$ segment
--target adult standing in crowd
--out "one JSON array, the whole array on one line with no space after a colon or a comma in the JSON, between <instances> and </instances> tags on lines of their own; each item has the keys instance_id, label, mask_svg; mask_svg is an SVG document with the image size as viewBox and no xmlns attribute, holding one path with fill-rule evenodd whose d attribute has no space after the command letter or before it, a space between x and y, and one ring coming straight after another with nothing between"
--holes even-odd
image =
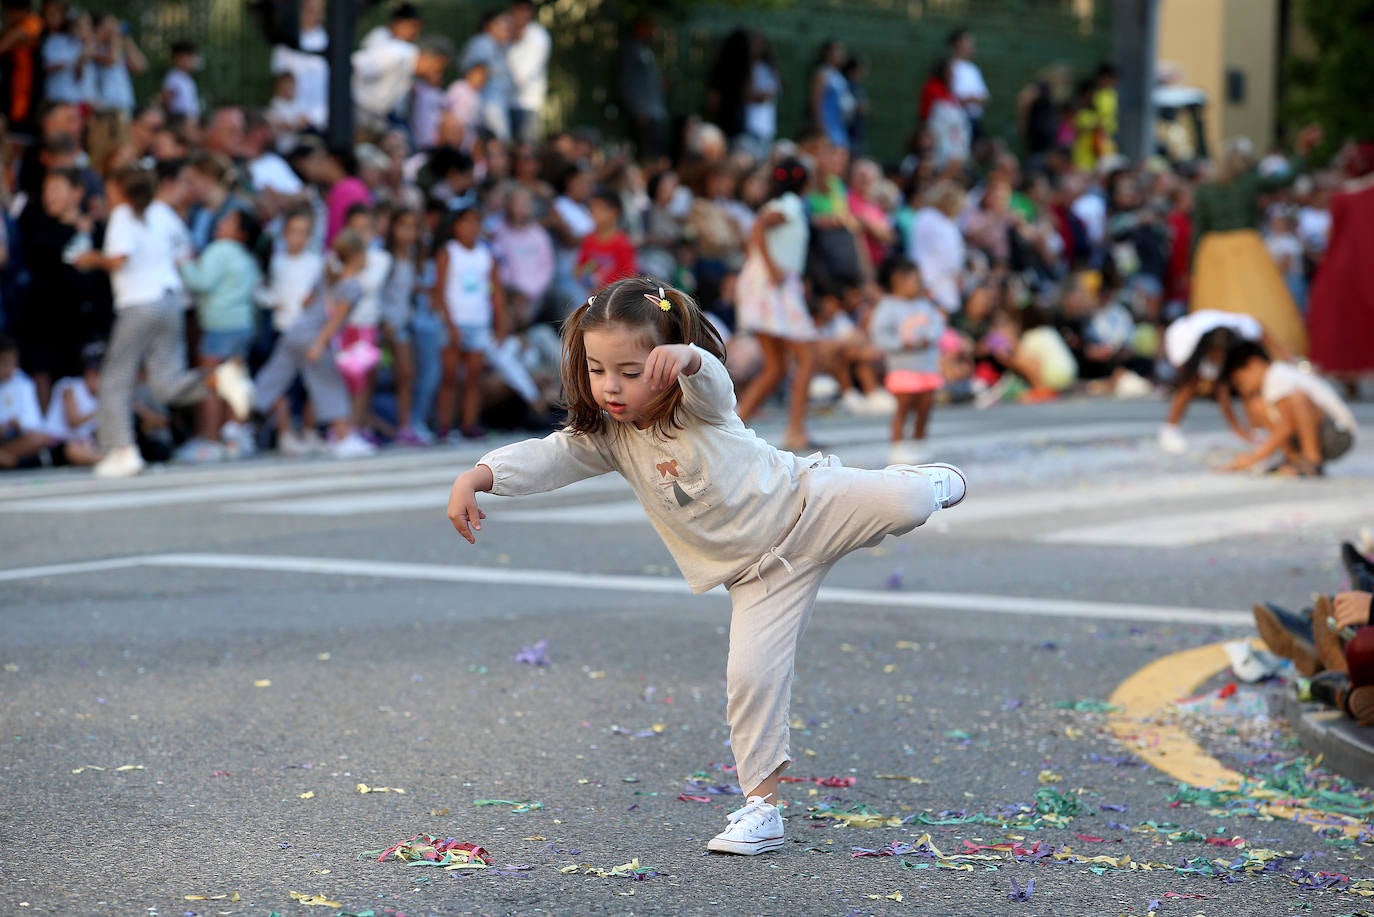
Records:
<instances>
[{"instance_id":1,"label":"adult standing in crowd","mask_svg":"<svg viewBox=\"0 0 1374 917\"><path fill-rule=\"evenodd\" d=\"M1374 272L1370 267L1374 262L1374 141L1348 144L1339 156L1345 182L1331 200L1331 229L1328 244L1311 287L1308 318L1311 335L1311 358L1318 367L1353 385L1361 376L1374 372Z\"/></svg>"},{"instance_id":2,"label":"adult standing in crowd","mask_svg":"<svg viewBox=\"0 0 1374 917\"><path fill-rule=\"evenodd\" d=\"M471 67L486 66L486 78L481 90L481 124L486 133L506 143L511 138L510 115L515 99L515 89L507 55L511 32L511 19L506 11L490 10L481 17L478 33L469 39L461 54L460 69L466 73Z\"/></svg>"},{"instance_id":3,"label":"adult standing in crowd","mask_svg":"<svg viewBox=\"0 0 1374 917\"><path fill-rule=\"evenodd\" d=\"M811 72L806 123L809 128L822 134L833 145L848 150L850 143L848 124L854 103L841 69L847 58L845 47L841 42L831 39L821 45Z\"/></svg>"},{"instance_id":4,"label":"adult standing in crowd","mask_svg":"<svg viewBox=\"0 0 1374 917\"><path fill-rule=\"evenodd\" d=\"M1291 163L1288 171L1265 177L1255 167L1248 145L1234 140L1227 145L1214 178L1197 189L1194 220L1196 242L1191 289L1193 310L1206 308L1249 314L1257 318L1276 340L1294 354L1307 353L1307 333L1294 301L1259 232L1261 195L1290 184L1300 170ZM1298 133L1294 147L1301 161L1323 137L1320 127L1311 126Z\"/></svg>"},{"instance_id":5,"label":"adult standing in crowd","mask_svg":"<svg viewBox=\"0 0 1374 917\"><path fill-rule=\"evenodd\" d=\"M538 142L543 136L543 113L546 101L552 41L549 31L536 19L536 8L533 0L515 0L509 8L510 30L511 37L506 56L514 91L510 115L511 138L518 142Z\"/></svg>"},{"instance_id":6,"label":"adult standing in crowd","mask_svg":"<svg viewBox=\"0 0 1374 917\"><path fill-rule=\"evenodd\" d=\"M666 152L668 116L662 79L652 44L655 31L654 22L646 16L640 16L632 23L630 36L622 44L620 53L619 80L620 96L625 107L631 132L636 144L638 155L641 160L656 159Z\"/></svg>"},{"instance_id":7,"label":"adult standing in crowd","mask_svg":"<svg viewBox=\"0 0 1374 917\"><path fill-rule=\"evenodd\" d=\"M943 180L931 188L926 205L917 211L908 245L907 255L919 268L923 287L929 297L948 317L959 311L962 304L962 286L966 251L964 238L955 221L964 209L965 197L963 189L953 181Z\"/></svg>"},{"instance_id":8,"label":"adult standing in crowd","mask_svg":"<svg viewBox=\"0 0 1374 917\"><path fill-rule=\"evenodd\" d=\"M43 71L40 58L40 49L44 28L43 18L32 11L31 0L0 0L4 28L0 33L0 87L4 87L3 102L0 106L12 138L22 141L34 137L39 103L43 97Z\"/></svg>"},{"instance_id":9,"label":"adult standing in crowd","mask_svg":"<svg viewBox=\"0 0 1374 917\"><path fill-rule=\"evenodd\" d=\"M782 90L781 78L772 44L761 32L751 30L749 46L750 63L744 109L744 128L748 152L759 158L765 157L777 135L777 121L778 99Z\"/></svg>"},{"instance_id":10,"label":"adult standing in crowd","mask_svg":"<svg viewBox=\"0 0 1374 917\"><path fill-rule=\"evenodd\" d=\"M984 109L989 99L989 91L979 67L973 61L976 45L973 33L964 27L951 32L947 42L951 62L950 69L950 87L955 98L963 108L967 116L972 140L976 142L982 135L982 122Z\"/></svg>"}]
</instances>

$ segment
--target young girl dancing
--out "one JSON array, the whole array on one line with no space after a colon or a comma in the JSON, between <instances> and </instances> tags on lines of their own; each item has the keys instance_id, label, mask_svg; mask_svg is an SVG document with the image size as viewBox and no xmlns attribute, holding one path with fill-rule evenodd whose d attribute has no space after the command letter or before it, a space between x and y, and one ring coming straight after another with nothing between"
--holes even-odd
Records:
<instances>
[{"instance_id":1,"label":"young girl dancing","mask_svg":"<svg viewBox=\"0 0 1374 917\"><path fill-rule=\"evenodd\" d=\"M727 713L738 776L748 804L730 815L728 827L707 844L715 852L757 854L783 845L783 822L778 806L779 778L789 762L789 704L797 642L809 619L823 576L843 555L919 527L935 510L954 506L965 497L964 473L949 464L897 465L881 470L845 469L833 455L801 457L777 449L755 435L738 417L721 339L691 297L647 278L618 281L589 298L563 325L562 381L568 400L568 425L550 436L495 449L455 480L446 512L454 527L471 544L482 523L476 492L516 495L544 492L615 470L628 480L694 593L727 584L733 607L727 666Z\"/></svg>"}]
</instances>

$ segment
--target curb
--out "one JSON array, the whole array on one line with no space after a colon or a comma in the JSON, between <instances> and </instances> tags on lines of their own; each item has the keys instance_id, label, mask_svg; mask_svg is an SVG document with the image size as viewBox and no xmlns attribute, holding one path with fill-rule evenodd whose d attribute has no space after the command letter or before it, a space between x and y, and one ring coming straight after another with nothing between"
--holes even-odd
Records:
<instances>
[{"instance_id":1,"label":"curb","mask_svg":"<svg viewBox=\"0 0 1374 917\"><path fill-rule=\"evenodd\" d=\"M1324 766L1365 787L1374 786L1374 728L1360 726L1343 713L1324 706L1301 703L1286 691L1277 712L1293 725L1304 748L1314 754L1320 754Z\"/></svg>"}]
</instances>

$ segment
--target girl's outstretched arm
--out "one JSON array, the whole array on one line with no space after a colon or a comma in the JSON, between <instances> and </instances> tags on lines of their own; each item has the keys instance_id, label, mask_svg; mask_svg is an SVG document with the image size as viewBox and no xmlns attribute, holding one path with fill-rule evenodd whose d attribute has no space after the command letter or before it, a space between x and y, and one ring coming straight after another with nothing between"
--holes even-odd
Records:
<instances>
[{"instance_id":1,"label":"girl's outstretched arm","mask_svg":"<svg viewBox=\"0 0 1374 917\"><path fill-rule=\"evenodd\" d=\"M459 475L452 486L447 509L447 516L456 531L470 543L475 544L474 531L480 531L480 522L486 515L477 507L476 492L490 492L494 485L494 476L490 467L479 463L471 470Z\"/></svg>"}]
</instances>

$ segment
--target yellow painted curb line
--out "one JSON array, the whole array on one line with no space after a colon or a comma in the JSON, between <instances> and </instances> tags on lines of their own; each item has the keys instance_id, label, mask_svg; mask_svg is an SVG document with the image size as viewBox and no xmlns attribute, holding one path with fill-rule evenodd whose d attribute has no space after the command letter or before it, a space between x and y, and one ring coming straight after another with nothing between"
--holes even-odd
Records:
<instances>
[{"instance_id":1,"label":"yellow painted curb line","mask_svg":"<svg viewBox=\"0 0 1374 917\"><path fill-rule=\"evenodd\" d=\"M1123 681L1109 698L1109 703L1120 709L1108 722L1119 743L1150 765L1173 779L1196 787L1237 791L1247 786L1254 797L1278 799L1278 795L1257 785L1211 756L1179 725L1163 721L1176 699L1193 696L1200 686L1231 665L1221 642L1168 655L1145 666ZM1351 838L1358 835L1363 824L1358 819L1299 806L1273 803L1259 807L1263 814L1307 824L1316 830L1339 826Z\"/></svg>"}]
</instances>

